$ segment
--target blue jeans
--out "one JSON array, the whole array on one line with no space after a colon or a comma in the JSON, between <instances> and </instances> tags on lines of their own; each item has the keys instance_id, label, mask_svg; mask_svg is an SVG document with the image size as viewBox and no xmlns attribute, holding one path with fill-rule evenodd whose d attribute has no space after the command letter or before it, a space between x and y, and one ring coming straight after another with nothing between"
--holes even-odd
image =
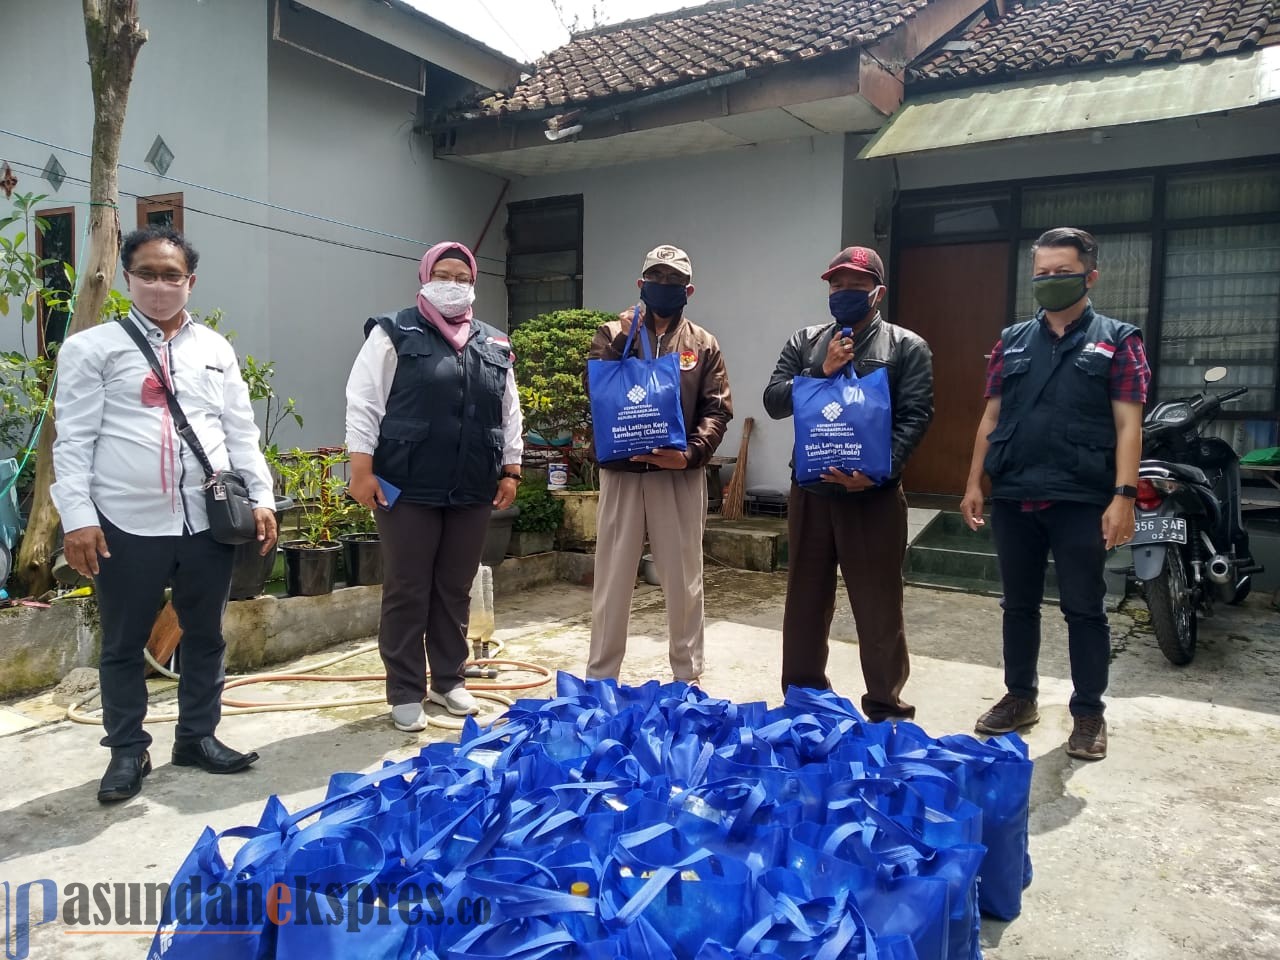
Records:
<instances>
[{"instance_id":1,"label":"blue jeans","mask_svg":"<svg viewBox=\"0 0 1280 960\"><path fill-rule=\"evenodd\" d=\"M1101 698L1107 687L1111 649L1109 624L1106 617L1104 568L1106 551L1101 531L1102 506L1061 501L1044 509L1026 512L1017 501L997 500L992 503L991 518L1003 586L1003 648L1006 688L1015 696L1036 700L1038 691L1037 664L1041 640L1040 613L1048 555L1052 550L1059 587L1059 605L1067 624L1071 674L1074 690L1069 706L1073 716L1100 715L1105 709Z\"/></svg>"}]
</instances>

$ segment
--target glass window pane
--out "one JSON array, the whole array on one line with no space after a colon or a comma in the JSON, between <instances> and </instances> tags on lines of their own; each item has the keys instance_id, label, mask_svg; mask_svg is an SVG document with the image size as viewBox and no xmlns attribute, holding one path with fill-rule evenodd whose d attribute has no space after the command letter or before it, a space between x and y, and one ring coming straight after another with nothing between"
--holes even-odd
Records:
<instances>
[{"instance_id":1,"label":"glass window pane","mask_svg":"<svg viewBox=\"0 0 1280 960\"><path fill-rule=\"evenodd\" d=\"M1280 212L1280 167L1231 173L1214 172L1169 178L1166 200L1166 216L1171 219L1179 219L1230 215Z\"/></svg>"},{"instance_id":2,"label":"glass window pane","mask_svg":"<svg viewBox=\"0 0 1280 960\"><path fill-rule=\"evenodd\" d=\"M1248 386L1251 392L1231 406L1232 411L1269 411L1273 409L1280 328L1280 223L1170 231L1167 243L1162 332L1159 348L1160 399L1195 393L1201 388L1204 369L1223 364L1230 372L1220 387Z\"/></svg>"},{"instance_id":3,"label":"glass window pane","mask_svg":"<svg viewBox=\"0 0 1280 960\"><path fill-rule=\"evenodd\" d=\"M1090 292L1092 301L1098 312L1137 326L1145 332L1148 316L1151 275L1151 235L1146 233L1132 233L1099 236L1099 278ZM1020 244L1015 318L1026 319L1035 315L1037 307L1031 289L1033 239L1026 239Z\"/></svg>"},{"instance_id":4,"label":"glass window pane","mask_svg":"<svg viewBox=\"0 0 1280 960\"><path fill-rule=\"evenodd\" d=\"M508 233L511 249L519 251L534 251L576 248L580 240L581 203L580 198L572 198L568 201L530 207L512 204L509 214Z\"/></svg>"},{"instance_id":5,"label":"glass window pane","mask_svg":"<svg viewBox=\"0 0 1280 960\"><path fill-rule=\"evenodd\" d=\"M949 200L929 200L905 201L900 209L898 227L903 240L917 242L940 238L998 233L1008 233L1011 213L1011 201L1007 193L1000 194Z\"/></svg>"},{"instance_id":6,"label":"glass window pane","mask_svg":"<svg viewBox=\"0 0 1280 960\"><path fill-rule=\"evenodd\" d=\"M577 277L579 256L576 248L570 250L530 254L509 254L507 264L507 274L510 281L518 281L530 279L545 279L554 277L573 278Z\"/></svg>"},{"instance_id":7,"label":"glass window pane","mask_svg":"<svg viewBox=\"0 0 1280 960\"><path fill-rule=\"evenodd\" d=\"M1024 190L1021 213L1022 227L1043 230L1058 226L1083 226L1116 223L1135 223L1149 220L1152 215L1153 183L1150 179L1098 183L1090 182Z\"/></svg>"}]
</instances>

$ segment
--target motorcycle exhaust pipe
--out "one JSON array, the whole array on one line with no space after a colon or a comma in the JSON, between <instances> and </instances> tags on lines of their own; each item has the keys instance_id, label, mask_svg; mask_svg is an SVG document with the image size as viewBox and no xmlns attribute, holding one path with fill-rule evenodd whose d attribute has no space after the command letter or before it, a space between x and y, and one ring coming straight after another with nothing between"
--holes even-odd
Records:
<instances>
[{"instance_id":1,"label":"motorcycle exhaust pipe","mask_svg":"<svg viewBox=\"0 0 1280 960\"><path fill-rule=\"evenodd\" d=\"M1214 584L1227 584L1231 578L1231 562L1224 556L1220 554L1210 558L1207 564L1207 571L1208 577Z\"/></svg>"}]
</instances>

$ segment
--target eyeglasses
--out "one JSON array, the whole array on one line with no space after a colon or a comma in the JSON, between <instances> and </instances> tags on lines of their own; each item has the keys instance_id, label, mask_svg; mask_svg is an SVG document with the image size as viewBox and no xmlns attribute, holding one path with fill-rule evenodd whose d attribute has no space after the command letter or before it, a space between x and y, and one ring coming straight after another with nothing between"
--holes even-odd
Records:
<instances>
[{"instance_id":1,"label":"eyeglasses","mask_svg":"<svg viewBox=\"0 0 1280 960\"><path fill-rule=\"evenodd\" d=\"M470 274L448 274L432 271L430 279L434 281L440 281L472 284L472 278Z\"/></svg>"},{"instance_id":2,"label":"eyeglasses","mask_svg":"<svg viewBox=\"0 0 1280 960\"><path fill-rule=\"evenodd\" d=\"M129 275L145 283L152 283L158 281L175 285L185 282L191 275L186 273L170 272L160 274L146 269L137 271L129 271Z\"/></svg>"},{"instance_id":3,"label":"eyeglasses","mask_svg":"<svg viewBox=\"0 0 1280 960\"><path fill-rule=\"evenodd\" d=\"M662 285L670 285L683 287L687 285L687 281L682 275L675 273L669 274L646 274L642 276L643 281L655 283Z\"/></svg>"}]
</instances>

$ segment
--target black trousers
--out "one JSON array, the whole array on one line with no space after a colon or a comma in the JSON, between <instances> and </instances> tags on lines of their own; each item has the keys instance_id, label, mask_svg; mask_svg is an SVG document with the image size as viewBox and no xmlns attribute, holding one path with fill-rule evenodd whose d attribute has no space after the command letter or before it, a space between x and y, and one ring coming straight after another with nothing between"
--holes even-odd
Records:
<instances>
[{"instance_id":1,"label":"black trousers","mask_svg":"<svg viewBox=\"0 0 1280 960\"><path fill-rule=\"evenodd\" d=\"M102 630L102 646L99 669L105 736L101 742L114 756L140 755L153 741L143 724L147 708L144 653L166 587L172 585L172 600L182 632L178 699L180 717L175 733L175 740L197 740L214 733L220 719L220 701L224 680L224 643L222 624L232 573L234 548L214 541L207 532L177 536L139 536L128 533L100 518L110 557L100 558L96 587Z\"/></svg>"},{"instance_id":2,"label":"black trousers","mask_svg":"<svg viewBox=\"0 0 1280 960\"><path fill-rule=\"evenodd\" d=\"M1003 649L1006 687L1013 695L1034 700L1038 692L1037 664L1041 641L1040 619L1048 554L1052 550L1059 587L1060 607L1068 627L1069 658L1074 691L1069 704L1073 716L1100 715L1105 709L1101 698L1108 684L1111 647L1109 626L1105 610L1105 544L1101 530L1102 507L1083 503L1059 502L1041 510L1023 511L1018 501L994 500L991 512L993 533L1003 585Z\"/></svg>"},{"instance_id":3,"label":"black trousers","mask_svg":"<svg viewBox=\"0 0 1280 960\"><path fill-rule=\"evenodd\" d=\"M831 687L826 673L829 651L829 632L835 609L837 566L843 576L856 627L861 665L867 693L862 697L862 711L873 720L914 717L915 708L900 699L909 675L909 657L904 626L902 565L906 547L907 507L901 487L873 489L853 496L829 496L808 492L793 483L788 506L789 559L787 593L784 610L782 687L797 686L822 689Z\"/></svg>"},{"instance_id":4,"label":"black trousers","mask_svg":"<svg viewBox=\"0 0 1280 960\"><path fill-rule=\"evenodd\" d=\"M387 702L392 705L417 703L425 698L427 669L429 663L432 689L444 693L464 683L463 668L469 654L467 639L470 609L470 590L480 562L492 507L489 503L448 507L434 507L400 501L389 511L377 510L376 519L382 543L384 573L379 645L387 676L386 686Z\"/></svg>"}]
</instances>

